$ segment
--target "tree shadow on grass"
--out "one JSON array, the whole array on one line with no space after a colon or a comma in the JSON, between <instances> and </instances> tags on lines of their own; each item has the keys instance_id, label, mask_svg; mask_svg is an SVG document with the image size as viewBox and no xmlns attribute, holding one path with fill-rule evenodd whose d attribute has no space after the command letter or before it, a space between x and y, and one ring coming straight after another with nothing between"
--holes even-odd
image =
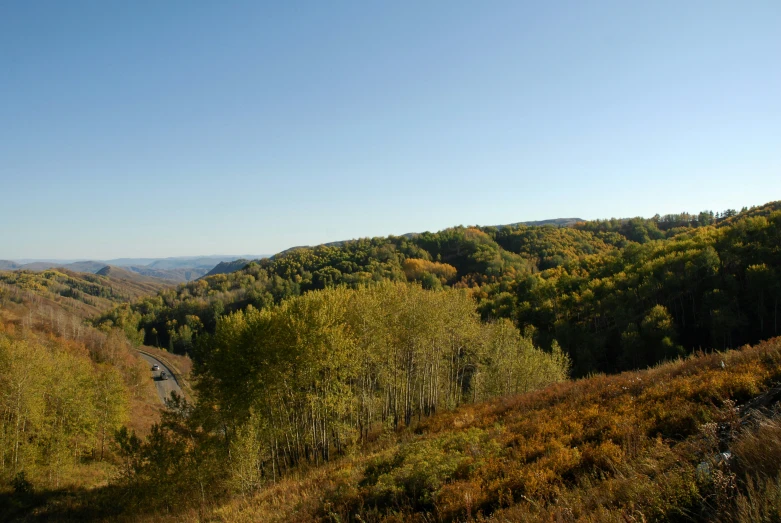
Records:
<instances>
[{"instance_id":1,"label":"tree shadow on grass","mask_svg":"<svg viewBox=\"0 0 781 523\"><path fill-rule=\"evenodd\" d=\"M146 496L146 504L140 492L132 488L111 485L95 489L65 489L19 492L0 492L0 521L15 522L39 522L134 521L159 513L161 507L147 501L152 497ZM166 516L175 517L175 512L164 511Z\"/></svg>"}]
</instances>

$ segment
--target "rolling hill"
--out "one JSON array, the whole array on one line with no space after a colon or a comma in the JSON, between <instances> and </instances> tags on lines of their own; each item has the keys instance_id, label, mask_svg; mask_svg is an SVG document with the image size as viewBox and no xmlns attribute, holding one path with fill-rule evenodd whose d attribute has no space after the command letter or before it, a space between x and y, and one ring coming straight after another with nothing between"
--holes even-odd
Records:
<instances>
[{"instance_id":1,"label":"rolling hill","mask_svg":"<svg viewBox=\"0 0 781 523\"><path fill-rule=\"evenodd\" d=\"M146 285L150 290L155 289L159 290L161 286L171 285L169 282L163 279L143 275L137 272L132 271L125 268L108 265L102 268L94 274L106 277L110 280L119 281L123 281L139 285L139 286Z\"/></svg>"},{"instance_id":2,"label":"rolling hill","mask_svg":"<svg viewBox=\"0 0 781 523\"><path fill-rule=\"evenodd\" d=\"M107 266L120 267L138 274L175 283L181 283L195 280L205 275L219 263L230 262L240 259L246 259L239 256L223 255L187 257L155 258L122 258L105 261L39 260L21 262L6 260L0 260L0 270L18 270L41 271L56 268L60 268L77 272L87 272L96 273ZM258 259L266 256L262 255L253 258Z\"/></svg>"},{"instance_id":3,"label":"rolling hill","mask_svg":"<svg viewBox=\"0 0 781 523\"><path fill-rule=\"evenodd\" d=\"M15 270L21 268L21 265L15 262L8 260L0 260L0 270Z\"/></svg>"},{"instance_id":4,"label":"rolling hill","mask_svg":"<svg viewBox=\"0 0 781 523\"><path fill-rule=\"evenodd\" d=\"M242 269L251 262L251 260L245 259L240 259L228 262L221 262L209 271L209 272L203 276L206 277L218 274L226 274L230 273L235 272Z\"/></svg>"},{"instance_id":5,"label":"rolling hill","mask_svg":"<svg viewBox=\"0 0 781 523\"><path fill-rule=\"evenodd\" d=\"M403 237L393 236L341 242L337 245L295 248L249 264L235 272L213 275L130 305L133 314L109 312L100 320L146 332L146 342L188 353L199 334L211 332L219 315L249 307L263 308L306 292L341 285L355 288L383 280L414 282L429 290L450 287L465 289L476 299L483 319L511 318L521 329L531 329L536 345L550 348L555 341L572 357L575 376L636 368L705 346L726 349L779 333L779 246L780 201L738 212L687 214L580 222L568 227L545 226L461 227Z\"/></svg>"},{"instance_id":6,"label":"rolling hill","mask_svg":"<svg viewBox=\"0 0 781 523\"><path fill-rule=\"evenodd\" d=\"M72 313L85 318L101 313L120 303L127 303L145 296L152 295L173 283L146 277L121 269L105 265L98 274L88 273L81 273L62 268L40 271L20 270L0 272L0 282L6 290L13 293L32 294L37 295L61 306Z\"/></svg>"}]
</instances>

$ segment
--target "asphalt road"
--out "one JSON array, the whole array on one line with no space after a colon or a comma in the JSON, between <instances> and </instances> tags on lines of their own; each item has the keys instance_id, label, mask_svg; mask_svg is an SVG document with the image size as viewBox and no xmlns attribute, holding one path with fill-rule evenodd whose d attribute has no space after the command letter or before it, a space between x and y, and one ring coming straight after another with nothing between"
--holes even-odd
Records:
<instances>
[{"instance_id":1,"label":"asphalt road","mask_svg":"<svg viewBox=\"0 0 781 523\"><path fill-rule=\"evenodd\" d=\"M183 395L180 387L170 370L162 362L155 358L144 353L139 353L139 356L145 360L149 364L150 374L155 383L156 388L161 401L164 405L166 399L170 396L171 392L176 391L178 395ZM163 370L167 374L168 378L167 380L160 380L160 374ZM155 371L151 370L153 365L159 365L159 370Z\"/></svg>"}]
</instances>

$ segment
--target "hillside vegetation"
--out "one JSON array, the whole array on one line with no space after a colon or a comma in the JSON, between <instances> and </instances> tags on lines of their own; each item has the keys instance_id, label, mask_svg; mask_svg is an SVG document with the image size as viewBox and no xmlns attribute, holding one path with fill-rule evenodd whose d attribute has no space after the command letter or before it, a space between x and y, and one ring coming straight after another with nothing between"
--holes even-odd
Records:
<instances>
[{"instance_id":1,"label":"hillside vegetation","mask_svg":"<svg viewBox=\"0 0 781 523\"><path fill-rule=\"evenodd\" d=\"M401 237L363 239L332 246L293 249L230 274L220 274L161 292L107 313L96 323L123 327L127 332L143 330L144 342L181 353L191 352L199 335L213 332L220 315L249 307L264 308L309 291L343 285L354 288L377 281L418 282L426 289L467 288L477 301L482 319L508 318L538 346L549 350L555 342L571 357L575 376L642 367L704 347L724 349L778 335L781 281L781 204L775 202L740 212L683 214L641 219L578 222L570 227L526 226L456 228Z\"/></svg>"},{"instance_id":2,"label":"hillside vegetation","mask_svg":"<svg viewBox=\"0 0 781 523\"><path fill-rule=\"evenodd\" d=\"M53 274L38 280L29 280L23 273L21 287L6 283L0 286L0 519L7 520L26 511L26 505L39 503L38 493L57 491L67 492L104 485L116 474L117 466L114 439L115 431L126 424L142 434L148 433L159 412L158 401L150 380L148 368L135 356L127 339L119 331L101 332L86 324L80 314L83 310L70 307L65 298L57 300L45 298L59 288ZM43 289L36 286L42 283L52 285Z\"/></svg>"},{"instance_id":3,"label":"hillside vegetation","mask_svg":"<svg viewBox=\"0 0 781 523\"><path fill-rule=\"evenodd\" d=\"M777 415L781 389L781 342L777 334L781 289L781 203L741 211L573 223L569 226L458 227L439 232L360 240L286 251L270 259L123 303L95 318L88 332L149 344L192 357L193 404L176 397L145 436L129 426L116 430L111 447L115 475L103 487L58 493L39 478L46 495L19 503L21 486L11 498L43 519L281 521L767 521L781 516L781 430Z\"/></svg>"},{"instance_id":4,"label":"hillside vegetation","mask_svg":"<svg viewBox=\"0 0 781 523\"><path fill-rule=\"evenodd\" d=\"M464 290L430 292L417 285L386 282L371 287L327 289L292 298L263 310L251 308L218 318L214 335L200 337L195 352L196 405L175 397L161 420L144 439L125 427L115 432L112 447L118 468L113 481L105 488L82 493L60 516L77 519L120 516L115 510L141 515L150 506L174 515L197 499L201 510L218 497L235 491L248 494L267 484L310 467L323 465L397 431L414 426L427 416L496 395L532 390L567 378L568 360L560 351L542 352L507 321L481 324L473 298ZM37 480L35 488L49 488L36 512L52 518L62 510L56 501L62 494L51 491L52 485ZM79 383L86 389L100 385L84 376Z\"/></svg>"},{"instance_id":5,"label":"hillside vegetation","mask_svg":"<svg viewBox=\"0 0 781 523\"><path fill-rule=\"evenodd\" d=\"M416 427L414 433L404 432L362 453L268 486L249 499L239 498L215 510L212 521L611 521L776 521L781 514L781 422L771 416L781 393L775 387L781 378L781 340L776 339L756 346L720 354L700 355L643 371L596 377L554 385L540 391L497 399L433 416Z\"/></svg>"},{"instance_id":6,"label":"hillside vegetation","mask_svg":"<svg viewBox=\"0 0 781 523\"><path fill-rule=\"evenodd\" d=\"M56 303L62 308L84 318L94 316L111 308L120 303L126 303L144 296L155 293L166 287L165 283L151 278L147 278L115 267L105 267L97 274L73 272L65 269L51 269L39 272L25 270L0 272L0 286L13 295L28 292L38 295L41 299Z\"/></svg>"},{"instance_id":7,"label":"hillside vegetation","mask_svg":"<svg viewBox=\"0 0 781 523\"><path fill-rule=\"evenodd\" d=\"M559 350L548 354L537 349L507 321L481 325L472 299L463 291L428 292L418 286L388 283L358 290L338 289L319 291L284 301L280 306L260 311L237 312L219 321L214 336L202 339L196 356L199 408L213 409L234 457L241 456L244 448L262 448L266 451L247 456L245 475L255 471L255 481L285 472L302 462L323 463L358 440L366 440L385 428L407 426L424 416L494 396L530 390L567 378L569 362ZM248 487L256 486L250 476L241 477Z\"/></svg>"},{"instance_id":8,"label":"hillside vegetation","mask_svg":"<svg viewBox=\"0 0 781 523\"><path fill-rule=\"evenodd\" d=\"M781 513L781 424L776 416L781 392L781 339L723 353L699 354L645 370L558 383L538 391L500 397L435 414L403 430L386 430L378 438L345 448L345 452L318 466L298 467L280 476L271 464L275 452L296 440L265 440L269 427L256 420L235 435L229 455L222 454L222 436L209 434L207 427L219 428L188 405L176 404L145 443L120 433L120 452L128 466L119 482L74 499L66 509L54 504L39 509L40 518L48 520L286 522L575 521L603 522L648 521L777 521ZM267 459L266 467L252 459Z\"/></svg>"}]
</instances>

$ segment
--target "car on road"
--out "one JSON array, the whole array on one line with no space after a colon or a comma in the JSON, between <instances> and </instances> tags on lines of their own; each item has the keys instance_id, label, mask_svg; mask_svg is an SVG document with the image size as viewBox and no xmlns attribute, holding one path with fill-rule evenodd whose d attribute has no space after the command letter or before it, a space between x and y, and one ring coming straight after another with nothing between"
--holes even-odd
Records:
<instances>
[{"instance_id":1,"label":"car on road","mask_svg":"<svg viewBox=\"0 0 781 523\"><path fill-rule=\"evenodd\" d=\"M167 380L168 378L168 377L165 371L161 371L160 375L160 379L163 380Z\"/></svg>"},{"instance_id":2,"label":"car on road","mask_svg":"<svg viewBox=\"0 0 781 523\"><path fill-rule=\"evenodd\" d=\"M159 370L159 366L158 364L154 364L151 369L153 371L155 371Z\"/></svg>"}]
</instances>

